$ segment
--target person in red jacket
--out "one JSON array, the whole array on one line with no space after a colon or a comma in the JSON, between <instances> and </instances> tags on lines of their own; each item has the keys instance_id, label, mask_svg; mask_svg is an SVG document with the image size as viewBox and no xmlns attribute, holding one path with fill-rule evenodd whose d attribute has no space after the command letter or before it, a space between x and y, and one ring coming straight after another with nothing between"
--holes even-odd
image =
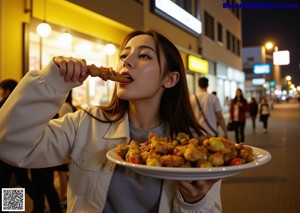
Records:
<instances>
[{"instance_id":1,"label":"person in red jacket","mask_svg":"<svg viewBox=\"0 0 300 213\"><path fill-rule=\"evenodd\" d=\"M247 101L244 97L241 89L238 88L236 91L236 95L234 99L231 101L230 108L230 120L233 121L235 129L235 137L236 143L240 143L245 141L245 135L244 135L246 120L246 113L248 109L248 105Z\"/></svg>"}]
</instances>

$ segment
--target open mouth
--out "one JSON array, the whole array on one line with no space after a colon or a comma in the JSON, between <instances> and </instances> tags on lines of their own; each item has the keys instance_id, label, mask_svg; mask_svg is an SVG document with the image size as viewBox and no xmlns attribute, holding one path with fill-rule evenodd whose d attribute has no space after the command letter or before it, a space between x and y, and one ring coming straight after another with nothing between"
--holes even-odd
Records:
<instances>
[{"instance_id":1,"label":"open mouth","mask_svg":"<svg viewBox=\"0 0 300 213\"><path fill-rule=\"evenodd\" d=\"M123 76L130 80L130 82L133 82L134 81L132 77L131 77L129 73L122 73Z\"/></svg>"}]
</instances>

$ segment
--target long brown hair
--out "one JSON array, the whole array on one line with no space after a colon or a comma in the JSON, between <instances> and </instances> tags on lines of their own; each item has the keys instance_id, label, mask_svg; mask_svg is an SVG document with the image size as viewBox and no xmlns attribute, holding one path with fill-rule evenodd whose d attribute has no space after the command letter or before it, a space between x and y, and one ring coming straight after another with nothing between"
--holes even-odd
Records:
<instances>
[{"instance_id":1,"label":"long brown hair","mask_svg":"<svg viewBox=\"0 0 300 213\"><path fill-rule=\"evenodd\" d=\"M152 37L156 45L156 51L158 55L157 57L160 59L160 51L163 53L166 59L164 66L159 62L159 67L164 67L163 74L164 76L168 73L177 71L179 74L179 80L175 86L170 88L166 88L161 98L160 109L160 115L164 121L166 121L170 129L171 135L175 135L179 132L184 132L192 137L192 128L198 135L202 135L201 130L203 129L197 122L192 109L189 97L186 75L182 59L178 49L165 37L161 34L153 30L142 31L137 29L126 36L120 48L121 51L125 47L129 40L138 35L148 35ZM116 122L120 120L128 110L128 101L117 98L115 87L111 102L105 106L99 106L103 113L107 121L100 120L103 122Z\"/></svg>"}]
</instances>

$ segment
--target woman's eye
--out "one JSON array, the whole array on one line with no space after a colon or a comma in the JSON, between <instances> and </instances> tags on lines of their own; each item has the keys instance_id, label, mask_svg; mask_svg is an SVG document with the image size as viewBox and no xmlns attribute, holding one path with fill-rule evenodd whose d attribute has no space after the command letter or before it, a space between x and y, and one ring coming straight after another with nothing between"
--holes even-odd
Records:
<instances>
[{"instance_id":1,"label":"woman's eye","mask_svg":"<svg viewBox=\"0 0 300 213\"><path fill-rule=\"evenodd\" d=\"M127 56L128 55L123 54L121 55L120 55L119 59L120 57L120 61L121 60L125 59Z\"/></svg>"},{"instance_id":2,"label":"woman's eye","mask_svg":"<svg viewBox=\"0 0 300 213\"><path fill-rule=\"evenodd\" d=\"M140 54L140 56L138 57L146 59L150 59L152 58L145 54Z\"/></svg>"}]
</instances>

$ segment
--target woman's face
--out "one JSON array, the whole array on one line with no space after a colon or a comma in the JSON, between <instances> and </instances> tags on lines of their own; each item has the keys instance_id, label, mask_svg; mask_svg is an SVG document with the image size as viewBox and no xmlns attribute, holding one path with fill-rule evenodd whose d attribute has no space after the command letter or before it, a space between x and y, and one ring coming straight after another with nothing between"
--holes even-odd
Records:
<instances>
[{"instance_id":1,"label":"woman's face","mask_svg":"<svg viewBox=\"0 0 300 213\"><path fill-rule=\"evenodd\" d=\"M163 87L162 72L160 69L159 63L154 41L152 37L148 35L138 35L129 40L127 44L120 54L120 60L117 66L117 71L124 75L128 75L133 81L129 83L117 83L117 95L120 99L129 100L139 100L150 99L156 97L160 99L161 95L165 89ZM165 63L165 57L160 53L161 57L160 61L162 65Z\"/></svg>"},{"instance_id":2,"label":"woman's face","mask_svg":"<svg viewBox=\"0 0 300 213\"><path fill-rule=\"evenodd\" d=\"M236 96L239 97L241 96L241 91L240 90L236 90Z\"/></svg>"}]
</instances>

